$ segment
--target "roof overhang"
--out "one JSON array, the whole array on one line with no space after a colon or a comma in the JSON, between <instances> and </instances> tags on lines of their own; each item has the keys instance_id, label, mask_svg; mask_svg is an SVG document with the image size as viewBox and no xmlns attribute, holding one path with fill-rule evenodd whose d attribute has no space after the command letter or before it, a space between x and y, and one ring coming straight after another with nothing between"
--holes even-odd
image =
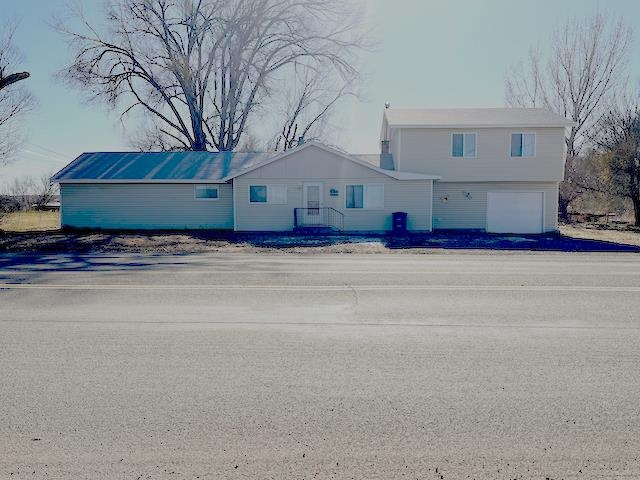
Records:
<instances>
[{"instance_id":1,"label":"roof overhang","mask_svg":"<svg viewBox=\"0 0 640 480\"><path fill-rule=\"evenodd\" d=\"M490 128L568 128L576 125L575 122L568 122L565 124L534 124L528 123L522 124L512 123L508 124L504 123L488 124L465 124L461 123L441 124L402 124L404 123L389 124L389 129L399 128L422 129L467 129Z\"/></svg>"},{"instance_id":2,"label":"roof overhang","mask_svg":"<svg viewBox=\"0 0 640 480\"><path fill-rule=\"evenodd\" d=\"M576 126L576 122L565 118L550 111L545 110L552 116L545 120L541 119L535 120L520 119L521 121L490 120L483 122L465 122L462 118L458 121L445 121L440 123L434 119L434 121L414 122L408 121L396 118L392 114L398 111L390 112L390 109L385 109L383 115L383 128L381 132L381 137L385 136L385 129L411 128L420 129L465 129L488 128L567 128ZM481 108L477 109L470 109L478 113L484 113L485 110L488 116L496 110L508 111L510 108L500 109L488 108L484 109ZM443 109L452 117L457 113L463 112L468 109ZM442 114L442 109L424 109L425 112L431 111L440 111ZM523 109L526 110L544 110L546 109ZM513 108L517 111L522 109Z\"/></svg>"},{"instance_id":3,"label":"roof overhang","mask_svg":"<svg viewBox=\"0 0 640 480\"><path fill-rule=\"evenodd\" d=\"M52 182L62 184L224 184L229 182L224 180L216 179L165 179L161 180L153 179L69 179L57 180L54 175L51 179Z\"/></svg>"}]
</instances>

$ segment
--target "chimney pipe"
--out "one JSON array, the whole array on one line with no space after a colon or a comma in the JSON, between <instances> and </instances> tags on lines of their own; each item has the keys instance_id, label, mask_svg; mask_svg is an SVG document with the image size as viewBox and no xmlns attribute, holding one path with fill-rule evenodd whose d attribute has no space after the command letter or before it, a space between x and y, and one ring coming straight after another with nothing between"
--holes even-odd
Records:
<instances>
[{"instance_id":1,"label":"chimney pipe","mask_svg":"<svg viewBox=\"0 0 640 480\"><path fill-rule=\"evenodd\" d=\"M382 140L381 143L381 153L384 154L389 154L390 152L390 141L388 140Z\"/></svg>"},{"instance_id":2,"label":"chimney pipe","mask_svg":"<svg viewBox=\"0 0 640 480\"><path fill-rule=\"evenodd\" d=\"M302 136L300 136L298 137L297 146L300 146L304 144L304 137Z\"/></svg>"}]
</instances>

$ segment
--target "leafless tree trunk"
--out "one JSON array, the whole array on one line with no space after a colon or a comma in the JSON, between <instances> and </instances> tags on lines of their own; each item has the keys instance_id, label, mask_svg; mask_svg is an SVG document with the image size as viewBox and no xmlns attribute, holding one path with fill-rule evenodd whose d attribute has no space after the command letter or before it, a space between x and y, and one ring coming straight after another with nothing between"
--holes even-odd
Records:
<instances>
[{"instance_id":1,"label":"leafless tree trunk","mask_svg":"<svg viewBox=\"0 0 640 480\"><path fill-rule=\"evenodd\" d=\"M7 23L0 31L0 164L4 164L11 160L10 156L21 142L19 123L20 118L34 106L34 98L29 91L24 88L20 82L30 77L28 72L15 72L16 64L20 62L22 58L14 43L14 37L17 25Z\"/></svg>"},{"instance_id":2,"label":"leafless tree trunk","mask_svg":"<svg viewBox=\"0 0 640 480\"><path fill-rule=\"evenodd\" d=\"M574 182L575 169L589 132L612 95L626 85L625 71L628 61L628 52L631 40L631 30L621 19L614 21L602 14L597 14L590 18L577 18L569 21L555 32L549 56L544 60L539 51L532 49L528 58L514 65L506 76L506 103L515 107L540 107L547 108L574 121L575 125L569 129L566 138L565 178L560 188L559 210L561 219L568 220L567 206L580 194Z\"/></svg>"},{"instance_id":3,"label":"leafless tree trunk","mask_svg":"<svg viewBox=\"0 0 640 480\"><path fill-rule=\"evenodd\" d=\"M270 102L289 80L286 76L298 67L326 71L351 82L356 79L355 56L364 43L349 3L342 0L110 0L107 12L108 31L101 31L77 9L76 19L82 24L76 28L60 23L58 27L66 36L75 53L74 62L62 73L72 84L84 90L91 97L102 99L121 112L123 118L135 111L142 111L152 124L146 143L162 149L207 150L227 151L236 148L251 122L259 123L257 117L271 110Z\"/></svg>"}]
</instances>

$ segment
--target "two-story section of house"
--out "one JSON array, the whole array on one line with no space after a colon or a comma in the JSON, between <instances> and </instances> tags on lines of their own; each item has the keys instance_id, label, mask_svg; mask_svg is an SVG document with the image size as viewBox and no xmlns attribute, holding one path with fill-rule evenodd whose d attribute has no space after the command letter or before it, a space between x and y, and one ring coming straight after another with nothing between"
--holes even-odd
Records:
<instances>
[{"instance_id":1,"label":"two-story section of house","mask_svg":"<svg viewBox=\"0 0 640 480\"><path fill-rule=\"evenodd\" d=\"M383 156L389 153L383 163L394 170L436 175L442 177L433 184L432 219L433 229L470 229L501 233L537 233L557 231L558 187L563 178L565 155L565 132L572 122L545 109L488 108L478 109L402 109L388 108L384 111L381 133Z\"/></svg>"}]
</instances>

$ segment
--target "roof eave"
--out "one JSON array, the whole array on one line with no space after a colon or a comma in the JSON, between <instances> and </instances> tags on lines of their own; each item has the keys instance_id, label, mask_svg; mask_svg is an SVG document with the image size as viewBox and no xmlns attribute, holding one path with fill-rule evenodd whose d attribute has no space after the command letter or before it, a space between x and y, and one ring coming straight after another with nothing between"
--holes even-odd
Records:
<instances>
[{"instance_id":1,"label":"roof eave","mask_svg":"<svg viewBox=\"0 0 640 480\"><path fill-rule=\"evenodd\" d=\"M388 175L391 177L395 179L400 181L423 180L441 180L442 178L441 176L429 175L413 174L416 176L406 177L403 178L403 175L397 175L399 176L392 175ZM408 173L412 173L410 172L405 172Z\"/></svg>"},{"instance_id":2,"label":"roof eave","mask_svg":"<svg viewBox=\"0 0 640 480\"><path fill-rule=\"evenodd\" d=\"M217 179L137 179L60 179L56 179L52 177L52 182L62 184L221 184L228 183L228 181Z\"/></svg>"},{"instance_id":3,"label":"roof eave","mask_svg":"<svg viewBox=\"0 0 640 480\"><path fill-rule=\"evenodd\" d=\"M470 128L468 129L477 128L568 128L576 125L576 122L568 122L564 123L547 123L543 124L521 123L517 123L475 124L465 124L461 123L443 124L420 124L398 123L393 124L389 123L389 128Z\"/></svg>"}]
</instances>

